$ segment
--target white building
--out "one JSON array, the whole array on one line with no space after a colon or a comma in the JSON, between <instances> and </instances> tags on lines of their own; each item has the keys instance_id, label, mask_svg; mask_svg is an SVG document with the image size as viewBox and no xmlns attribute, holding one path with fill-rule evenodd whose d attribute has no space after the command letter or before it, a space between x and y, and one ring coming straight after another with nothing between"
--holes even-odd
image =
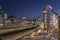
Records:
<instances>
[{"instance_id":1,"label":"white building","mask_svg":"<svg viewBox=\"0 0 60 40\"><path fill-rule=\"evenodd\" d=\"M46 10L46 15L45 20L47 24L47 27L53 27L58 28L58 14L53 11L52 6L48 5L45 5L45 7L44 11L45 9L44 13Z\"/></svg>"},{"instance_id":2,"label":"white building","mask_svg":"<svg viewBox=\"0 0 60 40\"><path fill-rule=\"evenodd\" d=\"M53 27L58 28L58 15L57 14L53 12L49 12L48 15L48 25L49 27Z\"/></svg>"},{"instance_id":3,"label":"white building","mask_svg":"<svg viewBox=\"0 0 60 40\"><path fill-rule=\"evenodd\" d=\"M4 14L4 19L7 19L7 13Z\"/></svg>"}]
</instances>

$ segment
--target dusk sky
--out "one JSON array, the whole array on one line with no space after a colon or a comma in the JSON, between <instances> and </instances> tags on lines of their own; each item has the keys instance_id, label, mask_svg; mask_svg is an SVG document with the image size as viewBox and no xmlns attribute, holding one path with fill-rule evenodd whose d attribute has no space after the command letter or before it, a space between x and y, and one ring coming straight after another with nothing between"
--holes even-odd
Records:
<instances>
[{"instance_id":1,"label":"dusk sky","mask_svg":"<svg viewBox=\"0 0 60 40\"><path fill-rule=\"evenodd\" d=\"M45 1L46 3L51 5L53 8L53 9L55 12L60 13L60 0L0 0L0 5L1 5L3 10L6 12L7 12L8 15L11 15L12 14L16 16L17 17L28 17L29 18L34 17L38 17L38 16L42 17L43 15L43 5ZM59 15L60 15L60 14L59 14Z\"/></svg>"}]
</instances>

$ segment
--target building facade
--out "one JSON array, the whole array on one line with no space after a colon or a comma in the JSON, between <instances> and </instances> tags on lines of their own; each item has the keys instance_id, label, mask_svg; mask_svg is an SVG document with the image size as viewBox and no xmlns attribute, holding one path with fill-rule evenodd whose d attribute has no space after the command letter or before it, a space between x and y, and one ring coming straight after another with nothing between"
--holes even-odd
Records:
<instances>
[{"instance_id":1,"label":"building facade","mask_svg":"<svg viewBox=\"0 0 60 40\"><path fill-rule=\"evenodd\" d=\"M43 14L44 20L44 26L45 28L52 27L58 28L58 14L53 11L52 6L45 4L44 7L44 12L43 10L44 16Z\"/></svg>"},{"instance_id":2,"label":"building facade","mask_svg":"<svg viewBox=\"0 0 60 40\"><path fill-rule=\"evenodd\" d=\"M51 27L56 27L54 28L58 29L58 14L51 11L47 14L47 23L48 25L46 26Z\"/></svg>"},{"instance_id":3,"label":"building facade","mask_svg":"<svg viewBox=\"0 0 60 40\"><path fill-rule=\"evenodd\" d=\"M60 40L60 15L58 18L58 40Z\"/></svg>"},{"instance_id":4,"label":"building facade","mask_svg":"<svg viewBox=\"0 0 60 40\"><path fill-rule=\"evenodd\" d=\"M0 25L1 27L4 23L4 14L3 16L4 12L0 10Z\"/></svg>"}]
</instances>

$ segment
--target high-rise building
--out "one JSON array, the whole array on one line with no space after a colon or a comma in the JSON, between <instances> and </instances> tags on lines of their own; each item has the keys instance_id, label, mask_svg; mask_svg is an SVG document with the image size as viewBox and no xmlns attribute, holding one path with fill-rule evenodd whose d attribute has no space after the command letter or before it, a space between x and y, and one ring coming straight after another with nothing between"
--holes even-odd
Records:
<instances>
[{"instance_id":1,"label":"high-rise building","mask_svg":"<svg viewBox=\"0 0 60 40\"><path fill-rule=\"evenodd\" d=\"M47 21L48 25L46 26L51 27L56 27L54 28L58 29L58 14L51 11L47 14Z\"/></svg>"},{"instance_id":2,"label":"high-rise building","mask_svg":"<svg viewBox=\"0 0 60 40\"><path fill-rule=\"evenodd\" d=\"M44 6L44 12L43 10L44 16L43 14L44 20L44 27L46 28L50 27L54 27L58 28L58 14L54 12L51 6L46 4Z\"/></svg>"},{"instance_id":3,"label":"high-rise building","mask_svg":"<svg viewBox=\"0 0 60 40\"><path fill-rule=\"evenodd\" d=\"M0 5L0 26L5 24L5 19L7 19L7 14L5 13L4 12L1 7Z\"/></svg>"},{"instance_id":4,"label":"high-rise building","mask_svg":"<svg viewBox=\"0 0 60 40\"><path fill-rule=\"evenodd\" d=\"M1 5L0 7L0 25L1 27L4 23L4 14L3 16L4 13L5 12L1 10Z\"/></svg>"},{"instance_id":5,"label":"high-rise building","mask_svg":"<svg viewBox=\"0 0 60 40\"><path fill-rule=\"evenodd\" d=\"M48 28L47 27L47 13L48 7L47 9L47 4L44 4L43 14L44 12L43 16L44 22L44 29Z\"/></svg>"},{"instance_id":6,"label":"high-rise building","mask_svg":"<svg viewBox=\"0 0 60 40\"><path fill-rule=\"evenodd\" d=\"M44 20L44 29L46 29L48 33L52 34L49 36L55 37L56 36L55 33L56 35L55 31L56 33L58 29L58 14L54 12L51 6L50 5L46 5L45 3L44 8L44 12L43 10L44 16L43 14ZM54 34L54 35L53 36L53 34Z\"/></svg>"}]
</instances>

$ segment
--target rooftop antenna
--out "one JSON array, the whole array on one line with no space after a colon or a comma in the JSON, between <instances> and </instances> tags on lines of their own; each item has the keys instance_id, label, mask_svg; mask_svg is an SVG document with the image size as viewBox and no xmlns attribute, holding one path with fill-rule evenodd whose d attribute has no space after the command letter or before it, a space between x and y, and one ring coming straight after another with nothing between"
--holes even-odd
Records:
<instances>
[{"instance_id":1,"label":"rooftop antenna","mask_svg":"<svg viewBox=\"0 0 60 40\"><path fill-rule=\"evenodd\" d=\"M47 4L46 0L44 0L43 6L44 4L43 9L44 10L46 10Z\"/></svg>"}]
</instances>

